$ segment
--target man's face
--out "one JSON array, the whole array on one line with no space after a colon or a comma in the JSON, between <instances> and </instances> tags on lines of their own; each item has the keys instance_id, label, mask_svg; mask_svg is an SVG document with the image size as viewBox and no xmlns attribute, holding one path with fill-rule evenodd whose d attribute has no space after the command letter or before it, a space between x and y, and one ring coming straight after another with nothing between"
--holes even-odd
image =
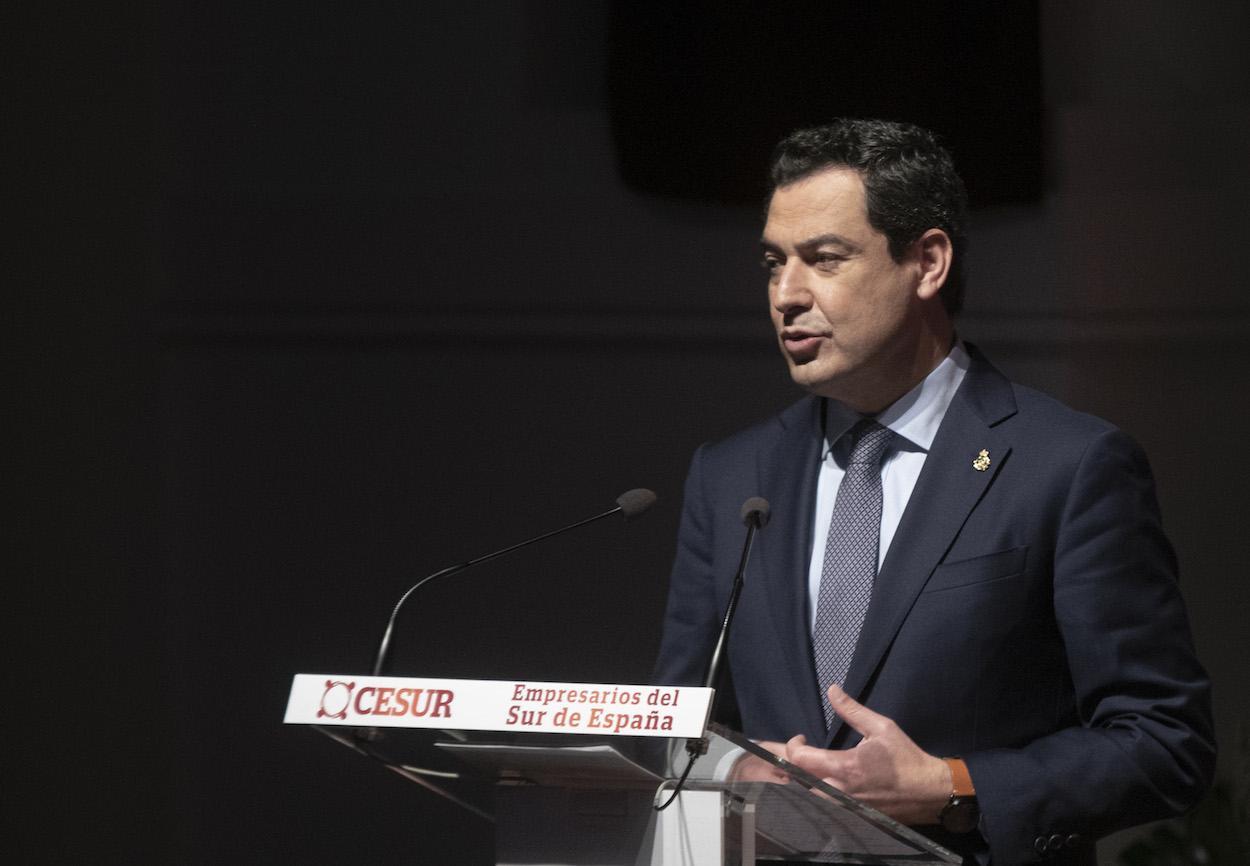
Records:
<instances>
[{"instance_id":1,"label":"man's face","mask_svg":"<svg viewBox=\"0 0 1250 866\"><path fill-rule=\"evenodd\" d=\"M771 200L762 241L773 323L794 382L815 393L837 399L862 412L877 412L910 389L923 339L922 303L917 291L921 278L920 255L911 252L898 263L890 255L887 238L868 223L864 185L857 171L836 167L776 189Z\"/></svg>"}]
</instances>

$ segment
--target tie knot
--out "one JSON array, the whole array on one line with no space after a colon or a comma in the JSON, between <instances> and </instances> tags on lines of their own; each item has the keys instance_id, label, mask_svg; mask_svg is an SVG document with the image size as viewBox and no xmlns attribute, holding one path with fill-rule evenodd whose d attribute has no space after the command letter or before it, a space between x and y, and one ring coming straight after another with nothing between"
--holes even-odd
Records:
<instances>
[{"instance_id":1,"label":"tie knot","mask_svg":"<svg viewBox=\"0 0 1250 866\"><path fill-rule=\"evenodd\" d=\"M850 431L853 441L853 445L850 457L850 463L866 463L879 466L882 457L888 445L893 434L889 429L870 419L863 419Z\"/></svg>"}]
</instances>

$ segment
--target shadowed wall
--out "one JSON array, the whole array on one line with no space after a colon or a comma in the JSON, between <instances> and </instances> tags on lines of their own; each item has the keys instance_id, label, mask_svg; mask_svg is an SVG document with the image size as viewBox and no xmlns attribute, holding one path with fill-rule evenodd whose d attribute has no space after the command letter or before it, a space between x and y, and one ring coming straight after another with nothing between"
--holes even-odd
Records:
<instances>
[{"instance_id":1,"label":"shadowed wall","mask_svg":"<svg viewBox=\"0 0 1250 866\"><path fill-rule=\"evenodd\" d=\"M601 2L373 11L171 4L46 16L39 29L51 50L29 52L50 70L19 106L31 119L31 167L50 157L58 169L16 173L33 194L29 223L51 227L39 274L21 285L31 313L18 323L27 459L17 475L26 515L16 564L35 666L22 684L38 694L48 670L73 679L83 714L49 720L7 758L28 778L25 862L377 862L491 862L485 828L313 733L279 724L291 673L364 671L393 601L415 577L602 509L627 487L653 486L662 504L636 525L608 524L430 589L402 620L394 671L422 675L641 681L656 645L686 462L693 448L767 414L797 397L772 344L756 257L757 208L651 196L621 181L607 88L611 7ZM968 311L959 327L1011 375L1126 427L1151 453L1202 656L1214 675L1221 736L1248 717L1237 503L1250 475L1236 432L1247 428L1250 314L1234 252L1244 234L1250 130L1245 62L1229 34L1245 31L1246 16L1100 4L1046 4L1040 23L1044 182L1035 201L979 207L975 215Z\"/></svg>"}]
</instances>

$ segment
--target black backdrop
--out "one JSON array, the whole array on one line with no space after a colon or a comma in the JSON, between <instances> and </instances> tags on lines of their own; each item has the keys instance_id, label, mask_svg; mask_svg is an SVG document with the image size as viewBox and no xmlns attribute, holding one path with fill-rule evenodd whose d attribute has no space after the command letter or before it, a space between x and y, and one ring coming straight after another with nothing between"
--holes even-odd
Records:
<instances>
[{"instance_id":1,"label":"black backdrop","mask_svg":"<svg viewBox=\"0 0 1250 866\"><path fill-rule=\"evenodd\" d=\"M551 2L375 6L169 3L47 6L10 33L7 126L20 154L9 165L13 310L6 348L14 363L11 686L4 810L22 830L8 840L20 862L490 862L485 828L315 735L279 724L292 672L364 670L392 602L414 577L602 508L628 486L654 486L662 504L638 525L609 524L429 591L404 619L394 669L414 674L630 681L645 678L653 651L689 451L794 399L770 340L754 258L756 172L778 131L837 112L910 116L944 130L978 193L972 296L963 327L1011 373L1123 424L1149 447L1185 570L1201 651L1216 676L1222 731L1245 715L1244 596L1235 593L1237 512L1248 464L1217 429L1195 431L1187 416L1218 417L1243 430L1250 314L1231 253L1244 232L1245 63L1233 39L1245 16L1077 5L1044 11L1031 4L947 4L939 27L912 4L834 5L693 4L642 11L638 4Z\"/></svg>"}]
</instances>

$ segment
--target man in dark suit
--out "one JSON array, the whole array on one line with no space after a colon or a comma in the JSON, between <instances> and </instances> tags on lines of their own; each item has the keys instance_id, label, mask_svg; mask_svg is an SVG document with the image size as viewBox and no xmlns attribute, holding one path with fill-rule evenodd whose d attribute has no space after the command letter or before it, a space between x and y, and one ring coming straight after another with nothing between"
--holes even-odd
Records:
<instances>
[{"instance_id":1,"label":"man in dark suit","mask_svg":"<svg viewBox=\"0 0 1250 866\"><path fill-rule=\"evenodd\" d=\"M1104 422L1009 381L953 331L962 290L965 196L949 156L924 129L881 121L843 121L790 136L774 154L772 194L762 240L773 322L792 377L811 395L766 422L696 452L689 475L656 680L680 684L701 682L743 541L738 506L751 495L770 500L773 519L759 537L729 645L728 713L746 734L900 821L915 825L976 863L1094 863L1094 840L1108 832L1189 809L1208 786L1215 767L1208 680L1196 659L1145 456L1130 438Z\"/></svg>"}]
</instances>

